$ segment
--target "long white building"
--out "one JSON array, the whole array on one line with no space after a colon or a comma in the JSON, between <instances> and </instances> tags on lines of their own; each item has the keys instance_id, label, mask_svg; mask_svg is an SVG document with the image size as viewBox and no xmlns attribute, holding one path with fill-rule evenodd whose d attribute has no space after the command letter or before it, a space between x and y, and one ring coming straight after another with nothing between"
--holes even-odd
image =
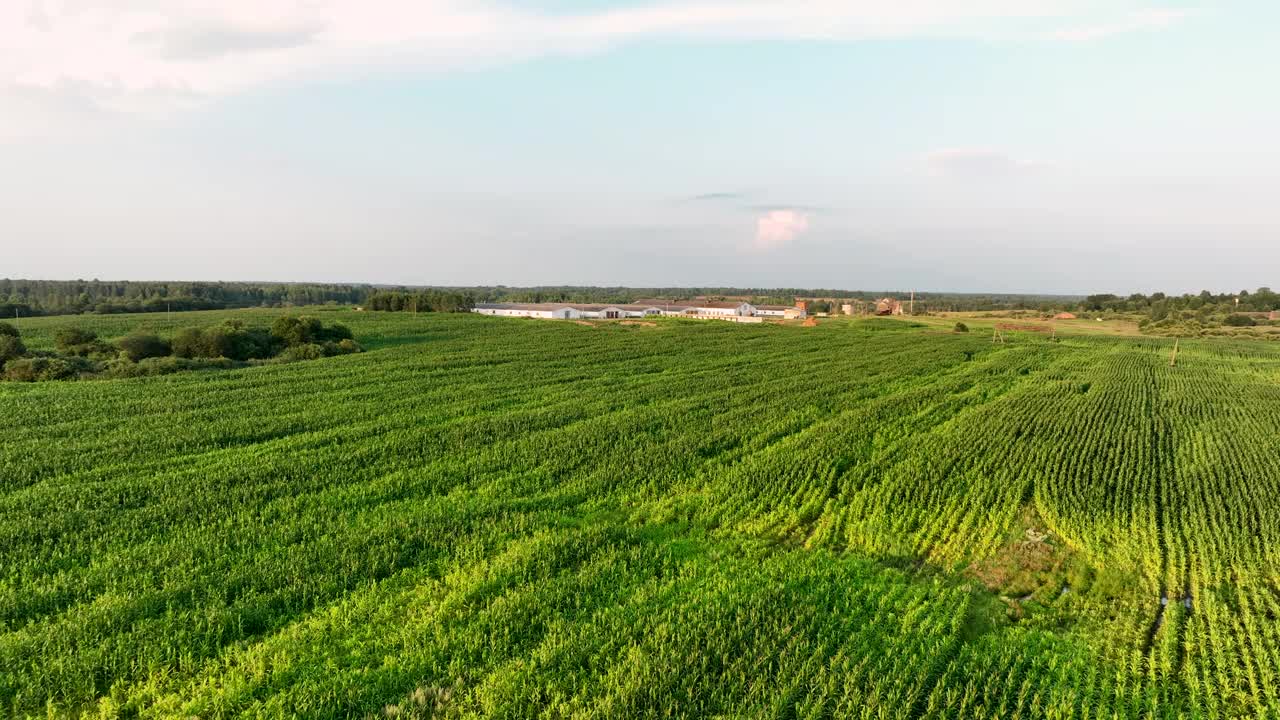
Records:
<instances>
[{"instance_id":1,"label":"long white building","mask_svg":"<svg viewBox=\"0 0 1280 720\"><path fill-rule=\"evenodd\" d=\"M474 305L472 312L485 315L547 319L615 319L672 316L700 319L720 319L744 322L758 322L767 317L798 319L807 316L802 307L755 305L744 302L699 301L692 303L673 303L665 301L653 301L637 303L610 305L567 303L482 303Z\"/></svg>"}]
</instances>

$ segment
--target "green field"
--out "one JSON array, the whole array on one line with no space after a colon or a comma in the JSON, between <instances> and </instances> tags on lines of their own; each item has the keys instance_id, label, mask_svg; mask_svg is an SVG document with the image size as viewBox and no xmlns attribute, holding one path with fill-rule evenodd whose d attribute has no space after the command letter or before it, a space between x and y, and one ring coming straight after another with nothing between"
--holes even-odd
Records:
<instances>
[{"instance_id":1,"label":"green field","mask_svg":"<svg viewBox=\"0 0 1280 720\"><path fill-rule=\"evenodd\" d=\"M1002 718L1252 717L1280 715L1280 344L1224 340L1184 342L1175 368L1169 339L1015 334L1005 345L896 320L830 321L815 328L663 320L656 327L317 310L315 315L349 324L368 353L298 363L137 379L0 385L0 715L126 717L736 717ZM54 327L87 325L109 339L141 325L160 332L237 317L264 324L284 311L25 319L17 324L31 348L51 347Z\"/></svg>"}]
</instances>

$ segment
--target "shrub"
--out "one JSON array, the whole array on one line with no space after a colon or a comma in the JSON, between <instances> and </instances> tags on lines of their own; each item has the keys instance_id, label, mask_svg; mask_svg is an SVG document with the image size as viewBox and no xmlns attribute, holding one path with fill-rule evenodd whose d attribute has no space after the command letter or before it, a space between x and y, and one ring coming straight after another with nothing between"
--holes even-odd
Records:
<instances>
[{"instance_id":1,"label":"shrub","mask_svg":"<svg viewBox=\"0 0 1280 720\"><path fill-rule=\"evenodd\" d=\"M339 341L336 345L338 350L338 354L350 354L363 352L363 348L352 339L348 338Z\"/></svg>"},{"instance_id":2,"label":"shrub","mask_svg":"<svg viewBox=\"0 0 1280 720\"><path fill-rule=\"evenodd\" d=\"M274 321L271 330L271 334L285 345L292 346L311 343L317 339L322 329L322 322L313 318L284 316Z\"/></svg>"},{"instance_id":3,"label":"shrub","mask_svg":"<svg viewBox=\"0 0 1280 720\"><path fill-rule=\"evenodd\" d=\"M325 352L323 347L316 344L309 343L305 344L294 345L284 350L277 358L282 362L292 362L319 359L325 357Z\"/></svg>"},{"instance_id":4,"label":"shrub","mask_svg":"<svg viewBox=\"0 0 1280 720\"><path fill-rule=\"evenodd\" d=\"M1250 316L1238 313L1227 316L1224 322L1227 325L1233 327L1249 327L1256 326L1257 322Z\"/></svg>"},{"instance_id":5,"label":"shrub","mask_svg":"<svg viewBox=\"0 0 1280 720\"><path fill-rule=\"evenodd\" d=\"M0 333L0 366L3 366L6 362L20 358L26 354L26 349L23 343L19 337Z\"/></svg>"},{"instance_id":6,"label":"shrub","mask_svg":"<svg viewBox=\"0 0 1280 720\"><path fill-rule=\"evenodd\" d=\"M221 325L203 329L193 328L183 328L172 340L172 352L175 356L183 358L218 358L222 357L242 361L270 357L273 349L270 336L262 330L247 329L239 322L228 322Z\"/></svg>"},{"instance_id":7,"label":"shrub","mask_svg":"<svg viewBox=\"0 0 1280 720\"><path fill-rule=\"evenodd\" d=\"M237 366L235 362L224 358L214 359L189 359L167 356L148 358L136 363L125 359L119 359L108 364L104 375L111 378L128 378L164 375L187 371L210 369L231 369Z\"/></svg>"},{"instance_id":8,"label":"shrub","mask_svg":"<svg viewBox=\"0 0 1280 720\"><path fill-rule=\"evenodd\" d=\"M7 336L16 338L20 336L20 334L17 328L11 324L3 322L0 322L0 337Z\"/></svg>"},{"instance_id":9,"label":"shrub","mask_svg":"<svg viewBox=\"0 0 1280 720\"><path fill-rule=\"evenodd\" d=\"M197 328L182 328L174 337L171 343L171 348L173 355L182 358L204 357L205 348L203 332Z\"/></svg>"},{"instance_id":10,"label":"shrub","mask_svg":"<svg viewBox=\"0 0 1280 720\"><path fill-rule=\"evenodd\" d=\"M58 328L54 335L55 346L59 352L70 354L79 354L78 350L97 341L97 336L94 332L80 328L70 327Z\"/></svg>"},{"instance_id":11,"label":"shrub","mask_svg":"<svg viewBox=\"0 0 1280 720\"><path fill-rule=\"evenodd\" d=\"M149 358L156 358L170 355L172 351L170 344L153 334L135 332L117 341L117 346L134 362Z\"/></svg>"},{"instance_id":12,"label":"shrub","mask_svg":"<svg viewBox=\"0 0 1280 720\"><path fill-rule=\"evenodd\" d=\"M4 376L6 380L22 382L28 382L75 379L81 372L90 369L84 361L71 358L60 358L36 357L13 360L5 364L5 371Z\"/></svg>"},{"instance_id":13,"label":"shrub","mask_svg":"<svg viewBox=\"0 0 1280 720\"><path fill-rule=\"evenodd\" d=\"M336 323L326 327L322 322L315 318L283 316L272 323L271 336L286 346L306 344L321 344L327 342L337 342L353 338L352 332L346 326Z\"/></svg>"},{"instance_id":14,"label":"shrub","mask_svg":"<svg viewBox=\"0 0 1280 720\"><path fill-rule=\"evenodd\" d=\"M965 323L961 322L957 322L954 327L954 332L959 333L969 333L969 328Z\"/></svg>"}]
</instances>

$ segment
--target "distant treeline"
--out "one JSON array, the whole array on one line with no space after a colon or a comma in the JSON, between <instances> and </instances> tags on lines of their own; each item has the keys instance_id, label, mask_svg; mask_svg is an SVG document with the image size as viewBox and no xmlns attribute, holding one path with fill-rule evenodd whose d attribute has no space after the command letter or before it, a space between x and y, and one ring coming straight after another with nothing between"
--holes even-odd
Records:
<instances>
[{"instance_id":1,"label":"distant treeline","mask_svg":"<svg viewBox=\"0 0 1280 720\"><path fill-rule=\"evenodd\" d=\"M427 290L425 291L376 291L370 294L365 302L367 309L381 311L432 312L468 312L474 305L473 296L468 292L445 290Z\"/></svg>"},{"instance_id":2,"label":"distant treeline","mask_svg":"<svg viewBox=\"0 0 1280 720\"><path fill-rule=\"evenodd\" d=\"M103 314L223 309L249 307L281 307L334 303L353 304L362 302L371 290L368 286L316 284L222 282L82 281L14 280L0 278L0 318L91 313Z\"/></svg>"},{"instance_id":3,"label":"distant treeline","mask_svg":"<svg viewBox=\"0 0 1280 720\"><path fill-rule=\"evenodd\" d=\"M1140 325L1144 332L1169 335L1198 335L1212 328L1245 328L1263 324L1276 324L1268 318L1270 313L1280 309L1280 296L1266 286L1251 292L1245 289L1233 294L1214 294L1209 291L1170 297L1161 292L1149 295L1135 294L1123 297L1110 294L1090 295L1080 304L1079 310L1089 313L1127 313L1141 316Z\"/></svg>"},{"instance_id":4,"label":"distant treeline","mask_svg":"<svg viewBox=\"0 0 1280 720\"><path fill-rule=\"evenodd\" d=\"M902 290L858 291L816 288L659 287L645 288L577 286L511 287L507 286L421 287L296 283L0 280L0 317L94 313L98 314L340 304L364 306L372 310L420 312L464 312L483 302L549 302L613 304L660 298L676 302L702 297L713 299L739 298L758 304L791 304L801 298L809 299L811 311L838 311L842 301L871 301L890 296L906 303L912 293ZM1018 294L915 292L914 312L1021 310L1043 312L1071 311L1088 313L1107 312L1144 315L1151 323L1191 319L1210 324L1234 313L1260 313L1280 309L1280 298L1268 288L1230 294L1201 293L1171 296L1162 293L1127 295L1101 294L1085 296Z\"/></svg>"},{"instance_id":5,"label":"distant treeline","mask_svg":"<svg viewBox=\"0 0 1280 720\"><path fill-rule=\"evenodd\" d=\"M579 303L627 303L645 299L689 300L699 297L714 299L741 298L756 304L790 305L800 298L817 299L816 311L824 311L843 300L871 301L886 297L893 297L905 301L911 296L911 291L896 290L860 291L802 288L669 287L643 288L577 286L515 287L497 286L456 289L471 294L477 302L556 302ZM981 294L917 292L915 296L916 310L921 312L946 310L957 311L1039 309L1080 303L1082 296L1007 294Z\"/></svg>"},{"instance_id":6,"label":"distant treeline","mask_svg":"<svg viewBox=\"0 0 1280 720\"><path fill-rule=\"evenodd\" d=\"M505 286L445 287L394 287L347 284L214 282L115 281L87 280L59 281L0 279L0 318L91 313L103 314L339 304L366 306L370 309L418 312L465 312L479 302L629 303L637 300L661 298L677 301L706 297L713 299L739 297L761 304L791 304L798 298L860 299L871 300L886 296L906 299L908 291L856 291L806 288L664 287L645 288L570 286L511 287ZM1035 309L1050 305L1062 306L1078 304L1081 297L984 294L916 293L917 311Z\"/></svg>"},{"instance_id":7,"label":"distant treeline","mask_svg":"<svg viewBox=\"0 0 1280 720\"><path fill-rule=\"evenodd\" d=\"M1186 311L1216 313L1254 312L1259 313L1280 309L1280 296L1265 286L1252 292L1243 289L1237 293L1214 294L1206 290L1199 293L1176 296L1168 296L1163 293L1154 293L1150 295L1136 294L1125 296L1110 294L1089 295L1080 305L1080 309L1087 311L1108 311L1146 314L1154 321L1164 320L1171 313Z\"/></svg>"}]
</instances>

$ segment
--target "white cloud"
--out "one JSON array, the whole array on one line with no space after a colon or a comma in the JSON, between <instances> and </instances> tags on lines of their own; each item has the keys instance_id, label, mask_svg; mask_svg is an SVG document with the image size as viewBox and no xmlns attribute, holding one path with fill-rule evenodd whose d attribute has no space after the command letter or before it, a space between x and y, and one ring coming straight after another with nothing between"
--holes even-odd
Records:
<instances>
[{"instance_id":1,"label":"white cloud","mask_svg":"<svg viewBox=\"0 0 1280 720\"><path fill-rule=\"evenodd\" d=\"M996 150L984 148L951 148L931 152L925 156L925 162L931 174L947 177L976 178L1000 178L1037 170L1044 167L1039 163L1022 160Z\"/></svg>"},{"instance_id":2,"label":"white cloud","mask_svg":"<svg viewBox=\"0 0 1280 720\"><path fill-rule=\"evenodd\" d=\"M1068 22L1104 23L1117 16L1115 0L896 0L718 0L668 1L617 9L555 14L538 13L483 0L51 0L0 0L0 88L14 85L43 88L81 88L100 105L116 108L136 105L132 95L187 97L217 96L303 73L331 73L337 69L387 65L438 67L503 61L552 53L590 52L645 38L723 39L765 37L839 39L928 35L973 37L1026 36ZM1174 11L1152 11L1143 22L1150 23Z\"/></svg>"},{"instance_id":3,"label":"white cloud","mask_svg":"<svg viewBox=\"0 0 1280 720\"><path fill-rule=\"evenodd\" d=\"M757 219L757 227L754 248L762 251L775 249L791 243L801 234L809 230L809 219L807 214L789 209L770 210L764 215Z\"/></svg>"},{"instance_id":4,"label":"white cloud","mask_svg":"<svg viewBox=\"0 0 1280 720\"><path fill-rule=\"evenodd\" d=\"M1194 10L1164 8L1134 11L1115 21L1099 24L1057 31L1051 34L1057 39L1075 42L1086 42L1117 35L1164 28L1174 24L1194 14Z\"/></svg>"}]
</instances>

